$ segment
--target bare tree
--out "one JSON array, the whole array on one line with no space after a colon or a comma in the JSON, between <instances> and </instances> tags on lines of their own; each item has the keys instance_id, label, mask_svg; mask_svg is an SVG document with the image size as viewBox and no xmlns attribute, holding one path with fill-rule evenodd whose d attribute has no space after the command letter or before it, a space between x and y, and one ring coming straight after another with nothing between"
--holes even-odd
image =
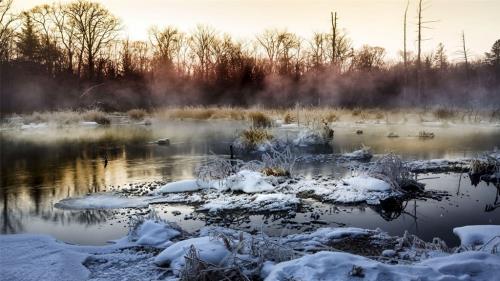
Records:
<instances>
[{"instance_id":1,"label":"bare tree","mask_svg":"<svg viewBox=\"0 0 500 281\"><path fill-rule=\"evenodd\" d=\"M279 32L275 29L268 29L261 34L257 36L257 40L260 44L264 50L268 58L270 66L269 68L269 72L272 73L275 71L275 61L276 61L280 51L280 36Z\"/></svg>"},{"instance_id":2,"label":"bare tree","mask_svg":"<svg viewBox=\"0 0 500 281\"><path fill-rule=\"evenodd\" d=\"M461 39L462 43L462 53L464 60L464 64L466 75L467 81L469 78L469 67L468 54L468 50L466 47L465 34L463 30L462 33Z\"/></svg>"},{"instance_id":3,"label":"bare tree","mask_svg":"<svg viewBox=\"0 0 500 281\"><path fill-rule=\"evenodd\" d=\"M323 65L325 57L325 44L326 38L325 34L321 33L314 33L312 39L309 43L310 47L310 58L311 64L314 69L319 69Z\"/></svg>"},{"instance_id":4,"label":"bare tree","mask_svg":"<svg viewBox=\"0 0 500 281\"><path fill-rule=\"evenodd\" d=\"M354 60L354 64L357 70L370 71L376 69L381 68L384 64L385 49L381 47L374 47L367 45L363 45L361 49L357 51Z\"/></svg>"},{"instance_id":5,"label":"bare tree","mask_svg":"<svg viewBox=\"0 0 500 281\"><path fill-rule=\"evenodd\" d=\"M69 12L69 7L66 5L58 4L54 4L51 10L51 17L52 21L55 26L56 33L56 37L59 45L60 43L65 52L66 68L69 73L73 73L74 59L75 54L77 51L77 31L75 26L75 22L71 20Z\"/></svg>"},{"instance_id":6,"label":"bare tree","mask_svg":"<svg viewBox=\"0 0 500 281\"><path fill-rule=\"evenodd\" d=\"M184 34L180 32L177 28L169 26L161 30L156 27L150 28L149 33L150 41L153 47L155 57L158 58L159 62L168 66L173 65L173 61L179 52L183 41Z\"/></svg>"},{"instance_id":7,"label":"bare tree","mask_svg":"<svg viewBox=\"0 0 500 281\"><path fill-rule=\"evenodd\" d=\"M278 57L280 64L280 74L290 74L292 71L291 67L291 63L293 59L299 57L297 52L300 48L300 41L298 37L294 34L286 31L281 31L278 36Z\"/></svg>"},{"instance_id":8,"label":"bare tree","mask_svg":"<svg viewBox=\"0 0 500 281\"><path fill-rule=\"evenodd\" d=\"M15 25L16 17L10 13L11 8L12 6L13 0L2 0L0 3L0 61L8 60L10 56L9 52L11 49L13 35L15 28L14 23Z\"/></svg>"},{"instance_id":9,"label":"bare tree","mask_svg":"<svg viewBox=\"0 0 500 281\"><path fill-rule=\"evenodd\" d=\"M335 12L336 13L331 12L331 18L332 36L331 40L332 50L332 54L331 61L332 65L335 65L336 61L336 55L337 33L337 13Z\"/></svg>"},{"instance_id":10,"label":"bare tree","mask_svg":"<svg viewBox=\"0 0 500 281\"><path fill-rule=\"evenodd\" d=\"M213 46L216 41L216 35L215 31L211 28L207 26L203 25L198 25L190 38L190 45L193 52L196 56L200 65L200 69L201 77L205 80L207 80L209 75L209 68L212 62Z\"/></svg>"},{"instance_id":11,"label":"bare tree","mask_svg":"<svg viewBox=\"0 0 500 281\"><path fill-rule=\"evenodd\" d=\"M404 29L403 34L404 34L403 38L404 42L403 53L403 57L405 69L406 72L407 70L407 64L408 60L407 59L407 14L409 6L410 1L408 0L407 3L404 14ZM406 75L405 76L406 78Z\"/></svg>"},{"instance_id":12,"label":"bare tree","mask_svg":"<svg viewBox=\"0 0 500 281\"><path fill-rule=\"evenodd\" d=\"M82 47L82 51L85 53L87 62L87 74L90 79L93 79L94 75L96 57L103 48L113 40L115 39L120 29L120 21L99 3L90 2L85 0L79 0L69 5L68 10L71 20L77 31L77 37Z\"/></svg>"}]
</instances>

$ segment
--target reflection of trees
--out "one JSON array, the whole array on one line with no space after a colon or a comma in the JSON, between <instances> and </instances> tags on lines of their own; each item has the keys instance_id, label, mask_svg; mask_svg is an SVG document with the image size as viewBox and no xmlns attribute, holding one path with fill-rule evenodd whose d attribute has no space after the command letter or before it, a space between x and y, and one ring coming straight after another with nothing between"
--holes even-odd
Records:
<instances>
[{"instance_id":1,"label":"reflection of trees","mask_svg":"<svg viewBox=\"0 0 500 281\"><path fill-rule=\"evenodd\" d=\"M93 210L71 211L56 210L51 208L40 208L40 206L30 210L26 210L18 206L13 206L9 205L9 201L7 196L4 196L0 223L1 227L1 233L3 234L24 232L24 220L27 218L38 218L44 221L56 223L63 225L78 224L93 225L100 224L108 220L108 219L113 213L111 210Z\"/></svg>"},{"instance_id":2,"label":"reflection of trees","mask_svg":"<svg viewBox=\"0 0 500 281\"><path fill-rule=\"evenodd\" d=\"M4 234L14 233L23 231L24 228L22 222L22 217L23 217L21 212L14 212L8 205L9 201L8 197L6 193L6 188L2 189L3 202L2 213L0 222L1 228L1 233Z\"/></svg>"},{"instance_id":3,"label":"reflection of trees","mask_svg":"<svg viewBox=\"0 0 500 281\"><path fill-rule=\"evenodd\" d=\"M410 216L414 220L416 227L418 227L417 222L416 203L415 199L414 206L413 214L407 211L406 210L408 206L409 201L401 198L397 198L391 197L384 200L381 200L379 205L370 206L373 210L379 214L384 220L389 221L394 220L398 218L402 215L406 215Z\"/></svg>"},{"instance_id":4,"label":"reflection of trees","mask_svg":"<svg viewBox=\"0 0 500 281\"><path fill-rule=\"evenodd\" d=\"M496 195L494 200L492 204L486 204L485 207L485 212L491 212L500 207L500 183L497 179L492 182L486 180L491 176L489 175L473 174L469 173L469 177L471 182L471 185L476 186L482 181L483 181L489 186L490 183L494 184L493 185L496 189Z\"/></svg>"},{"instance_id":5,"label":"reflection of trees","mask_svg":"<svg viewBox=\"0 0 500 281\"><path fill-rule=\"evenodd\" d=\"M500 183L495 183L494 185L496 188L496 196L494 202L491 204L487 204L485 207L485 212L490 212L495 210L495 209L500 207Z\"/></svg>"},{"instance_id":6,"label":"reflection of trees","mask_svg":"<svg viewBox=\"0 0 500 281\"><path fill-rule=\"evenodd\" d=\"M89 210L71 211L53 210L48 211L44 211L40 216L41 219L48 221L57 222L61 224L70 224L75 223L89 225L93 225L100 224L108 220L108 218L114 213L109 210Z\"/></svg>"}]
</instances>

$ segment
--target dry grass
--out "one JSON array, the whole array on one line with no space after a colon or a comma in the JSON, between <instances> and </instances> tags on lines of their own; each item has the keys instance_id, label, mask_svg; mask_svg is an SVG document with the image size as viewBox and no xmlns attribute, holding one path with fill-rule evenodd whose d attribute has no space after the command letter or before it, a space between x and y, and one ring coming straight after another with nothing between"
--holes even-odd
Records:
<instances>
[{"instance_id":1,"label":"dry grass","mask_svg":"<svg viewBox=\"0 0 500 281\"><path fill-rule=\"evenodd\" d=\"M258 108L216 107L188 106L190 107L168 108L157 109L149 115L154 118L172 120L237 120L241 121L246 120L255 127L267 128L272 126L275 120L282 119L285 124L297 123L301 126L312 127L319 127L325 122L329 123L338 122L358 122L362 123L372 121L379 122L383 120L395 122L416 123L449 120L472 124L484 121L489 122L500 122L500 108L492 109L453 108L441 107L432 109L406 108L388 110L377 108L356 108L352 109L329 107L300 107L281 109ZM25 124L43 122L67 125L84 121L94 121L100 124L109 124L109 115L97 109L93 109L86 111L71 111L35 112L31 114L21 116ZM133 120L142 120L149 114L141 109L134 109L127 112L128 117ZM114 115L123 115L123 113L114 113ZM5 116L9 118L14 116Z\"/></svg>"},{"instance_id":2,"label":"dry grass","mask_svg":"<svg viewBox=\"0 0 500 281\"><path fill-rule=\"evenodd\" d=\"M127 112L127 114L131 120L133 120L140 121L144 119L147 114L147 112L143 109L132 109Z\"/></svg>"},{"instance_id":3,"label":"dry grass","mask_svg":"<svg viewBox=\"0 0 500 281\"><path fill-rule=\"evenodd\" d=\"M284 115L283 120L283 122L286 124L290 124L294 122L295 120L295 119L290 112L288 112Z\"/></svg>"},{"instance_id":4,"label":"dry grass","mask_svg":"<svg viewBox=\"0 0 500 281\"><path fill-rule=\"evenodd\" d=\"M273 135L271 134L266 130L262 128L251 128L246 130L242 131L241 136L241 140L244 147L250 148L254 148L258 146L260 144L264 143L273 139Z\"/></svg>"},{"instance_id":5,"label":"dry grass","mask_svg":"<svg viewBox=\"0 0 500 281\"><path fill-rule=\"evenodd\" d=\"M418 108L406 108L389 110L377 108L358 108L350 109L346 108L324 107L301 107L281 109L251 108L223 107L184 107L182 108L173 108L159 109L154 113L155 117L169 119L184 119L207 120L219 119L232 120L247 120L255 124L253 125L264 127L269 127L273 120L282 119L285 124L296 123L306 126L314 126L326 121L327 123L343 121L362 122L373 120L378 121L384 120L388 123L390 119L395 122L402 120L415 123L453 119L464 122L475 123L482 121L495 122L500 121L500 109L484 110L462 109L439 107L441 108L425 110Z\"/></svg>"},{"instance_id":6,"label":"dry grass","mask_svg":"<svg viewBox=\"0 0 500 281\"><path fill-rule=\"evenodd\" d=\"M457 112L455 110L448 108L440 107L433 111L433 114L437 119L442 120L447 120L455 118L457 116Z\"/></svg>"},{"instance_id":7,"label":"dry grass","mask_svg":"<svg viewBox=\"0 0 500 281\"><path fill-rule=\"evenodd\" d=\"M92 110L90 110L83 113L83 120L88 121L92 121L97 123L101 125L109 125L111 122L110 118L107 115L107 114L101 111L94 109Z\"/></svg>"},{"instance_id":8,"label":"dry grass","mask_svg":"<svg viewBox=\"0 0 500 281\"><path fill-rule=\"evenodd\" d=\"M248 119L252 122L252 126L255 128L268 128L272 126L272 122L273 120L267 115L259 111L253 111L248 114Z\"/></svg>"}]
</instances>

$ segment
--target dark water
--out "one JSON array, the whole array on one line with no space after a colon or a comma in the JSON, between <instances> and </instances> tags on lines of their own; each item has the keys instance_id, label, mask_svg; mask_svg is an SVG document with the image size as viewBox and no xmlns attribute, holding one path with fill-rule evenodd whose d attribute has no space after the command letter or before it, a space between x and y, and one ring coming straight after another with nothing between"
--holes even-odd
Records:
<instances>
[{"instance_id":1,"label":"dark water","mask_svg":"<svg viewBox=\"0 0 500 281\"><path fill-rule=\"evenodd\" d=\"M155 124L149 127L137 125L123 125L104 128L54 128L30 130L3 130L0 137L1 153L0 221L1 233L46 233L66 242L86 244L101 244L124 235L127 231L128 215L144 210L70 211L56 209L52 206L63 198L124 187L132 183L160 181L165 182L193 177L195 167L208 153L229 154L229 144L245 124L233 122L192 122L185 121ZM453 227L471 224L500 224L500 208L486 211L485 206L499 204L499 188L482 182L473 186L467 175L451 174L420 175L430 189L448 191L451 196L446 200L414 200L403 203L401 210L389 213L371 206L347 206L309 202L314 209L293 216L289 214L255 215L236 214L226 216L224 221L217 223L247 230L262 229L271 234L278 234L308 230L315 227L343 225L370 228L380 228L394 235L402 235L405 229L427 240L438 236L455 245L458 241L451 232ZM415 137L421 127L406 125L365 125L349 126L335 127L336 135L332 145L304 149L301 153L343 153L357 149L363 144L371 146L374 153L396 152L406 159L456 158L474 156L500 145L500 127L471 125L428 127L423 129L436 133L436 139L422 140ZM192 216L193 207L178 205L152 205L161 216L178 223L188 231L194 231L206 224L203 214L194 214L193 219L185 219L186 215ZM342 175L345 171L329 164L317 163L303 163L298 166L298 173L308 176L321 175ZM171 146L160 146L148 142L165 137L171 138ZM291 138L297 133L292 130L281 130L275 134L286 135ZM320 224L309 224L312 212L318 215ZM384 137L391 131L397 132L401 137L395 140ZM361 135L354 134L359 127L365 132ZM180 211L181 215L173 215L173 210ZM104 166L104 158L108 158L108 165Z\"/></svg>"}]
</instances>

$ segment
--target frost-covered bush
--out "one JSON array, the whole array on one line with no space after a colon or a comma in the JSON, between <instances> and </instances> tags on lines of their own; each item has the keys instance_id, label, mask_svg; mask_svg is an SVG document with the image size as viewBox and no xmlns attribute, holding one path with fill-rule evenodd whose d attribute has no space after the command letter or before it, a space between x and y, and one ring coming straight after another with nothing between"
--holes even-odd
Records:
<instances>
[{"instance_id":1,"label":"frost-covered bush","mask_svg":"<svg viewBox=\"0 0 500 281\"><path fill-rule=\"evenodd\" d=\"M419 183L413 179L409 170L403 162L400 157L392 153L390 153L375 162L375 164L369 169L368 174L372 177L380 179L390 184L393 189L396 190L405 192L411 189L412 190L416 189L421 191L423 188L423 184Z\"/></svg>"},{"instance_id":2,"label":"frost-covered bush","mask_svg":"<svg viewBox=\"0 0 500 281\"><path fill-rule=\"evenodd\" d=\"M289 146L287 146L281 149L271 148L270 152L267 152L262 155L261 160L255 160L246 162L238 159L229 159L214 155L210 156L196 169L197 179L204 182L210 182L216 180L223 180L241 171L245 170L259 172L267 176L289 176L292 174L297 158L292 152Z\"/></svg>"}]
</instances>

